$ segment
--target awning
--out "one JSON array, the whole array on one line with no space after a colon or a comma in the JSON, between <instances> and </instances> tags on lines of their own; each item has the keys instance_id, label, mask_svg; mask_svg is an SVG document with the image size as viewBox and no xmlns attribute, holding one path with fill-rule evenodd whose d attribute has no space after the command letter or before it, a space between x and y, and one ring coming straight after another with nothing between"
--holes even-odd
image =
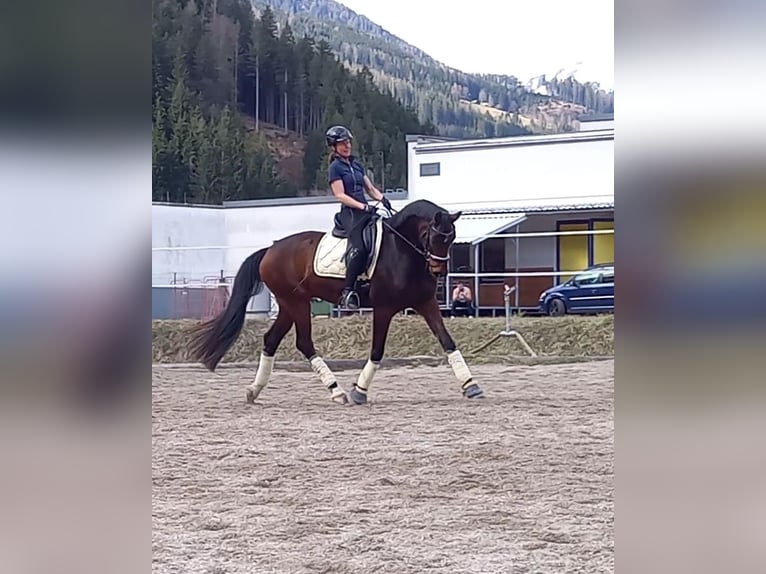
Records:
<instances>
[{"instance_id":1,"label":"awning","mask_svg":"<svg viewBox=\"0 0 766 574\"><path fill-rule=\"evenodd\" d=\"M508 228L524 221L527 217L525 213L507 213L503 214L481 214L463 215L455 222L456 232L456 238L454 242L455 244L465 243L478 244L491 236L502 232Z\"/></svg>"}]
</instances>

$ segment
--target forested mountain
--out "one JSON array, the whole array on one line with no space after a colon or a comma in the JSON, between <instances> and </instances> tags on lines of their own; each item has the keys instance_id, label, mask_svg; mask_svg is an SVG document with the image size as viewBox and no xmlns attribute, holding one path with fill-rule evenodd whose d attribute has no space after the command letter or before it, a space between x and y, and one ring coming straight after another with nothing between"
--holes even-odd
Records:
<instances>
[{"instance_id":1,"label":"forested mountain","mask_svg":"<svg viewBox=\"0 0 766 574\"><path fill-rule=\"evenodd\" d=\"M369 69L376 85L416 111L420 121L433 123L441 135L457 137L489 137L527 133L527 127L534 131L569 130L571 121L580 111L613 112L613 95L590 83L582 84L571 78L564 82L555 81L547 85L547 91L531 90L514 76L465 73L438 62L422 51L390 33L375 23L333 0L251 0L257 12L268 6L273 9L279 22L288 22L293 30L323 39L349 68L356 69L365 66ZM572 111L557 100L581 105Z\"/></svg>"},{"instance_id":2,"label":"forested mountain","mask_svg":"<svg viewBox=\"0 0 766 574\"><path fill-rule=\"evenodd\" d=\"M444 65L333 0L154 0L152 42L153 112L153 199L163 201L213 203L229 200L328 193L324 131L334 123L349 125L355 136L355 151L380 187L406 187L406 133L485 137L568 130L579 113L613 111L613 95L569 78L544 80L533 89L511 76L467 74ZM266 4L277 6L276 15Z\"/></svg>"},{"instance_id":3,"label":"forested mountain","mask_svg":"<svg viewBox=\"0 0 766 574\"><path fill-rule=\"evenodd\" d=\"M248 0L155 0L153 7L153 199L163 201L217 203L226 200L296 195L311 189L327 190L324 133L328 126L339 122L349 126L355 136L355 151L380 185L384 177L386 187L404 186L407 167L404 133L434 133L434 126L419 122L416 114L374 86L372 75L364 69L355 74L339 63L326 42L296 36L288 24L278 30L274 14L268 9L255 18ZM276 126L284 132L296 132L306 138L301 181L287 181L279 172L261 128L274 130Z\"/></svg>"},{"instance_id":4,"label":"forested mountain","mask_svg":"<svg viewBox=\"0 0 766 574\"><path fill-rule=\"evenodd\" d=\"M614 93L599 88L597 84L592 82L580 83L571 74L561 77L557 74L548 79L544 74L527 82L528 89L542 94L549 95L559 100L581 105L588 111L595 113L614 113Z\"/></svg>"}]
</instances>

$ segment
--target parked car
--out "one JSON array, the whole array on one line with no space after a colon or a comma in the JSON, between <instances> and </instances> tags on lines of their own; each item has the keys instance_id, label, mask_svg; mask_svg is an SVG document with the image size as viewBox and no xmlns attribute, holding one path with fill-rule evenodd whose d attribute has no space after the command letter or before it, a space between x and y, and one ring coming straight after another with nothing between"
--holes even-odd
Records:
<instances>
[{"instance_id":1,"label":"parked car","mask_svg":"<svg viewBox=\"0 0 766 574\"><path fill-rule=\"evenodd\" d=\"M569 313L594 313L614 310L614 263L593 266L579 273L564 283L550 288L542 292L539 299L539 308L546 315L557 316Z\"/></svg>"}]
</instances>

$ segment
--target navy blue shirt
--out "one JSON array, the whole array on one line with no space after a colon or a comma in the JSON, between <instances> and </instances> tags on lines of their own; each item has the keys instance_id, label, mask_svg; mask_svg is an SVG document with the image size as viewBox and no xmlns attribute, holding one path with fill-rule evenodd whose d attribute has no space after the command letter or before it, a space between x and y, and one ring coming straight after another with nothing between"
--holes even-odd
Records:
<instances>
[{"instance_id":1,"label":"navy blue shirt","mask_svg":"<svg viewBox=\"0 0 766 574\"><path fill-rule=\"evenodd\" d=\"M328 170L328 177L330 185L337 180L342 180L345 193L360 202L366 203L366 199L364 193L364 181L365 171L361 164L356 160L354 156L350 156L348 162L342 158L336 156L331 163Z\"/></svg>"}]
</instances>

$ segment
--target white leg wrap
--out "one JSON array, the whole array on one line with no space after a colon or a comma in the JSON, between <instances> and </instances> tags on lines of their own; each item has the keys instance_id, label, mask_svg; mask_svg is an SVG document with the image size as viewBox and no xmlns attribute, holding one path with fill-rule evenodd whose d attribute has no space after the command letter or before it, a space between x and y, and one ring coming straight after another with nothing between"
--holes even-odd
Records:
<instances>
[{"instance_id":1,"label":"white leg wrap","mask_svg":"<svg viewBox=\"0 0 766 574\"><path fill-rule=\"evenodd\" d=\"M448 361L456 377L463 387L464 388L472 380L472 376L464 359L458 349L448 354Z\"/></svg>"},{"instance_id":2,"label":"white leg wrap","mask_svg":"<svg viewBox=\"0 0 766 574\"><path fill-rule=\"evenodd\" d=\"M269 357L261 352L260 360L254 382L249 388L253 391L254 398L256 398L268 383L271 375L275 358L274 356Z\"/></svg>"},{"instance_id":3,"label":"white leg wrap","mask_svg":"<svg viewBox=\"0 0 766 574\"><path fill-rule=\"evenodd\" d=\"M323 384L327 387L336 382L336 378L328 366L322 358L318 356L314 356L310 361L311 366L313 370L319 377Z\"/></svg>"},{"instance_id":4,"label":"white leg wrap","mask_svg":"<svg viewBox=\"0 0 766 574\"><path fill-rule=\"evenodd\" d=\"M369 359L368 360L358 378L356 385L359 391L366 394L372 383L375 374L380 364L376 363Z\"/></svg>"}]
</instances>

